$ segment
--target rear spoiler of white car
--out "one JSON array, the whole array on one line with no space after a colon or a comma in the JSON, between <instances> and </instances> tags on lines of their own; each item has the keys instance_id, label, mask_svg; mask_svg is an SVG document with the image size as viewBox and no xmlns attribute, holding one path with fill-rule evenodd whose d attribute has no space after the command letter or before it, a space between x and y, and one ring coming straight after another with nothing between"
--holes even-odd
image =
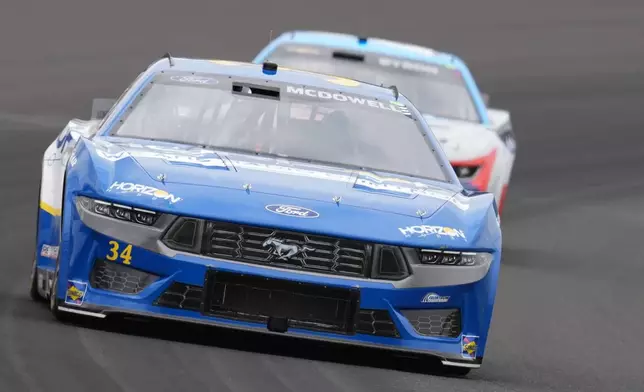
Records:
<instances>
[{"instance_id":1,"label":"rear spoiler of white car","mask_svg":"<svg viewBox=\"0 0 644 392\"><path fill-rule=\"evenodd\" d=\"M104 118L117 100L112 99L100 98L95 98L92 103L92 107L91 120L99 120Z\"/></svg>"}]
</instances>

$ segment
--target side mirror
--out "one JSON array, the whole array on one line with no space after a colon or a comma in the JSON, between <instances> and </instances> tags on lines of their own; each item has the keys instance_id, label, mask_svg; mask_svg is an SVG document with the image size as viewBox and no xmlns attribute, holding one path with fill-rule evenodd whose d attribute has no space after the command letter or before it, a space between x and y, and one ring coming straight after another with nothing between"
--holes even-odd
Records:
<instances>
[{"instance_id":1,"label":"side mirror","mask_svg":"<svg viewBox=\"0 0 644 392\"><path fill-rule=\"evenodd\" d=\"M481 93L481 96L483 101L486 106L488 106L490 101L490 95L485 93Z\"/></svg>"},{"instance_id":2,"label":"side mirror","mask_svg":"<svg viewBox=\"0 0 644 392\"><path fill-rule=\"evenodd\" d=\"M110 110L116 101L116 100L112 99L98 98L93 99L92 108L91 119L94 120L101 119L105 118L107 114Z\"/></svg>"}]
</instances>

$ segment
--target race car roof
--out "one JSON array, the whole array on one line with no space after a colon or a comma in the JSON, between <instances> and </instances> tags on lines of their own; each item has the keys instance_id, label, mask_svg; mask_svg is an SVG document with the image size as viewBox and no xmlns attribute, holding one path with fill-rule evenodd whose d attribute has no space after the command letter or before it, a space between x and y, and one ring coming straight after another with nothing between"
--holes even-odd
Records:
<instances>
[{"instance_id":1,"label":"race car roof","mask_svg":"<svg viewBox=\"0 0 644 392\"><path fill-rule=\"evenodd\" d=\"M304 85L317 88L338 90L346 93L390 100L396 99L409 106L409 101L401 94L397 97L393 89L339 77L292 69L278 66L277 70L274 74L270 72L264 72L263 64L258 64L225 60L214 60L179 58L172 58L172 66L167 59L160 59L148 69L147 73L157 73L165 70L206 73L221 74L233 77L257 79L262 81L269 80L297 85Z\"/></svg>"},{"instance_id":2,"label":"race car roof","mask_svg":"<svg viewBox=\"0 0 644 392\"><path fill-rule=\"evenodd\" d=\"M359 37L355 35L321 31L291 31L284 33L274 40L269 47L273 47L287 42L306 45L310 45L330 47L357 52L379 53L419 61L429 62L444 65L450 65L459 68L467 68L464 62L456 55L449 53L437 51L433 49L417 45L384 39L373 37ZM262 57L263 53L256 57Z\"/></svg>"},{"instance_id":3,"label":"race car roof","mask_svg":"<svg viewBox=\"0 0 644 392\"><path fill-rule=\"evenodd\" d=\"M282 45L293 44L307 46L321 46L338 50L366 54L376 54L397 57L412 61L416 61L451 67L461 72L474 101L480 118L483 124L490 124L490 120L487 112L486 105L482 98L477 84L466 63L459 57L451 53L437 51L427 47L374 37L361 37L354 35L322 31L305 31L300 30L285 32L265 46L253 59L253 63L259 63L270 57L274 50Z\"/></svg>"}]
</instances>

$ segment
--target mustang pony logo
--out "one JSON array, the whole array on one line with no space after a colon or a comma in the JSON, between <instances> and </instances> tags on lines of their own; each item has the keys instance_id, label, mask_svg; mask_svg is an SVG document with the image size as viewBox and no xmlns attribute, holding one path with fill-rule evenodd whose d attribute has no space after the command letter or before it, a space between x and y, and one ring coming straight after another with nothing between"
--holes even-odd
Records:
<instances>
[{"instance_id":1,"label":"mustang pony logo","mask_svg":"<svg viewBox=\"0 0 644 392\"><path fill-rule=\"evenodd\" d=\"M272 238L268 238L262 245L263 247L272 246L272 250L271 254L277 256L277 259L284 260L289 259L294 256L300 253L307 251L313 251L316 249L305 246L300 247L300 246L293 244L287 244L278 239Z\"/></svg>"}]
</instances>

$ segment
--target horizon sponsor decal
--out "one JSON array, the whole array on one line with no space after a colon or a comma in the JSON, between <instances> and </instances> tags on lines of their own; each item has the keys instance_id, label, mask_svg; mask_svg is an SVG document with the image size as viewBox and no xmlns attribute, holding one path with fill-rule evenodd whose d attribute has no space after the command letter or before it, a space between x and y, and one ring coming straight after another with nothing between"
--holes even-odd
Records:
<instances>
[{"instance_id":1,"label":"horizon sponsor decal","mask_svg":"<svg viewBox=\"0 0 644 392\"><path fill-rule=\"evenodd\" d=\"M400 113L411 118L411 113L405 105L399 102L394 101L384 102L361 97L353 96L338 92L333 92L322 90L287 85L287 93L297 95L305 96L327 100L332 100L340 102L345 102L361 106L366 106L392 112Z\"/></svg>"},{"instance_id":2,"label":"horizon sponsor decal","mask_svg":"<svg viewBox=\"0 0 644 392\"><path fill-rule=\"evenodd\" d=\"M415 226L410 226L403 228L399 228L399 231L406 237L417 236L422 238L427 236L433 235L439 238L448 237L452 239L459 238L466 240L465 234L463 230L456 229L448 227L441 226L421 225Z\"/></svg>"},{"instance_id":3,"label":"horizon sponsor decal","mask_svg":"<svg viewBox=\"0 0 644 392\"><path fill-rule=\"evenodd\" d=\"M145 185L126 182L120 182L116 181L106 190L109 192L118 191L122 193L134 193L138 196L144 195L152 197L152 200L161 199L169 201L171 205L178 202L183 199L167 192L163 190L150 186Z\"/></svg>"}]
</instances>

